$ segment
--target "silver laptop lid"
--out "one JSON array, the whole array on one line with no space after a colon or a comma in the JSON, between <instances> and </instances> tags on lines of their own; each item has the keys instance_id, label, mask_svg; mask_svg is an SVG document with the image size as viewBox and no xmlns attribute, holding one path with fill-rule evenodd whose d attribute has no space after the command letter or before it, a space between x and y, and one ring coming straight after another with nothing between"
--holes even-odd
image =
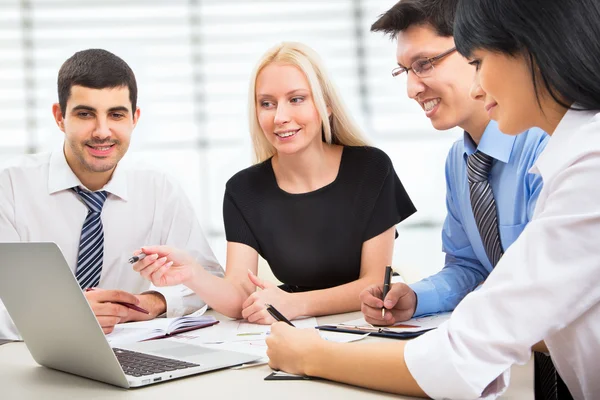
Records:
<instances>
[{"instance_id":1,"label":"silver laptop lid","mask_svg":"<svg viewBox=\"0 0 600 400\"><path fill-rule=\"evenodd\" d=\"M44 366L124 387L129 386L126 378L95 317L61 251L55 243L0 243L0 296L36 362Z\"/></svg>"}]
</instances>

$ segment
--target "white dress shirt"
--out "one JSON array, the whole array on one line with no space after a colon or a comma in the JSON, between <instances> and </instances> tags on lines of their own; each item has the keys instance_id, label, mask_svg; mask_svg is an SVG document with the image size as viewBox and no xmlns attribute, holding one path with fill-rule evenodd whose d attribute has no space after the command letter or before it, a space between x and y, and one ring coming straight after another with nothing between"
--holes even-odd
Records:
<instances>
[{"instance_id":1,"label":"white dress shirt","mask_svg":"<svg viewBox=\"0 0 600 400\"><path fill-rule=\"evenodd\" d=\"M495 398L504 392L509 382L509 372L512 364L525 364L531 357L531 346L544 339L554 364L575 399L596 399L600 398L600 296L600 124L600 113L568 111L531 171L541 175L544 182L532 220L518 239L506 252L480 290L470 294L460 303L448 323L406 344L405 355L407 366L421 388L431 397L456 399Z\"/></svg>"},{"instance_id":2,"label":"white dress shirt","mask_svg":"<svg viewBox=\"0 0 600 400\"><path fill-rule=\"evenodd\" d=\"M134 251L145 245L169 245L184 249L194 256L205 269L217 276L223 276L223 270L210 248L191 205L183 191L163 174L154 170L135 167L125 157L117 166L111 179L103 189L109 193L101 214L104 232L104 242L103 267L98 288L117 289L137 294L151 289L151 283L134 271L128 261ZM49 154L41 154L21 157L16 164L0 171L0 242L21 242L46 241L58 243L72 271L76 271L80 235L88 210L78 195L70 189L76 186L84 187L67 164L62 147ZM152 288L166 296L168 317L180 316L196 310L204 304L193 291L183 286L166 288ZM19 335L3 305L0 301L0 338L16 339ZM47 299L50 306L53 299Z\"/></svg>"}]
</instances>

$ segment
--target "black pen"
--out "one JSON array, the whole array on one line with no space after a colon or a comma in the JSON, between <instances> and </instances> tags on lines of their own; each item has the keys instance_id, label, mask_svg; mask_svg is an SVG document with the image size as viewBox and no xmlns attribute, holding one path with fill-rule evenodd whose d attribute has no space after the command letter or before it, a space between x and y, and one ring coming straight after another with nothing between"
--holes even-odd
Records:
<instances>
[{"instance_id":1,"label":"black pen","mask_svg":"<svg viewBox=\"0 0 600 400\"><path fill-rule=\"evenodd\" d=\"M385 301L385 297L386 297L389 291L391 282L392 270L391 266L386 266L385 273L384 277L383 292L382 300ZM385 314L385 307L382 307L382 319L384 318Z\"/></svg>"},{"instance_id":2,"label":"black pen","mask_svg":"<svg viewBox=\"0 0 600 400\"><path fill-rule=\"evenodd\" d=\"M277 321L285 322L286 323L293 327L296 327L292 323L270 304L264 304L268 307L266 309L273 318Z\"/></svg>"},{"instance_id":3,"label":"black pen","mask_svg":"<svg viewBox=\"0 0 600 400\"><path fill-rule=\"evenodd\" d=\"M139 261L144 259L146 256L146 254L145 253L141 253L135 256L133 256L127 261L132 264Z\"/></svg>"}]
</instances>

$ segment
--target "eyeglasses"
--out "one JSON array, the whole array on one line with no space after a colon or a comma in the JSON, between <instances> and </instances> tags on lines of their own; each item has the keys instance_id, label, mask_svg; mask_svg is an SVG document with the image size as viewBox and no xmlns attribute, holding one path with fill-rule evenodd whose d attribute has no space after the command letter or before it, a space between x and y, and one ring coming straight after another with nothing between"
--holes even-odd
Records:
<instances>
[{"instance_id":1,"label":"eyeglasses","mask_svg":"<svg viewBox=\"0 0 600 400\"><path fill-rule=\"evenodd\" d=\"M434 68L433 64L438 61L456 51L456 47L454 47L436 56L429 58L419 59L413 62L409 68L398 66L392 70L392 76L395 77L405 72L408 73L411 69L417 76L422 77L429 75Z\"/></svg>"}]
</instances>

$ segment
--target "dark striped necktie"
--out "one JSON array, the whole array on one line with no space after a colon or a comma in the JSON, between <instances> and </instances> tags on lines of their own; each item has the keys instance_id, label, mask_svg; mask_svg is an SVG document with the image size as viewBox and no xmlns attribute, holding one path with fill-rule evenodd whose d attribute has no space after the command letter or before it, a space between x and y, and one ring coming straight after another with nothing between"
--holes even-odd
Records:
<instances>
[{"instance_id":1,"label":"dark striped necktie","mask_svg":"<svg viewBox=\"0 0 600 400\"><path fill-rule=\"evenodd\" d=\"M106 191L90 192L76 187L72 189L77 193L89 210L83 225L80 240L76 273L76 277L82 289L95 287L99 284L103 262L104 238L101 216L101 212L105 201L107 197Z\"/></svg>"},{"instance_id":2,"label":"dark striped necktie","mask_svg":"<svg viewBox=\"0 0 600 400\"><path fill-rule=\"evenodd\" d=\"M497 264L503 253L502 246L500 240L496 205L491 187L488 178L493 162L493 158L482 152L478 151L468 157L467 162L467 174L470 190L470 199L475 221L487 255L493 267Z\"/></svg>"},{"instance_id":3,"label":"dark striped necktie","mask_svg":"<svg viewBox=\"0 0 600 400\"><path fill-rule=\"evenodd\" d=\"M469 183L471 204L476 223L487 255L494 268L504 252L500 241L496 205L488 178L493 162L493 158L485 153L478 151L467 158L467 174ZM558 374L550 357L538 352L534 352L535 368L534 367L535 400L567 400L572 398L566 386Z\"/></svg>"}]
</instances>

